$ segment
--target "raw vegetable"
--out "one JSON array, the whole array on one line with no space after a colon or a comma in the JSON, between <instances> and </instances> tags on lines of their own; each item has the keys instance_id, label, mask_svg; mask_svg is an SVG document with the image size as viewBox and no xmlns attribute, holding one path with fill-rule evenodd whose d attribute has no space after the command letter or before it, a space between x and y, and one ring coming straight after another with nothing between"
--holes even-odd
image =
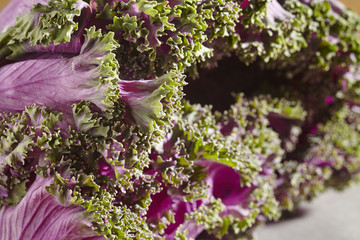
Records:
<instances>
[{"instance_id":1,"label":"raw vegetable","mask_svg":"<svg viewBox=\"0 0 360 240\"><path fill-rule=\"evenodd\" d=\"M0 239L227 239L251 239L256 226L264 222L278 220L284 211L292 211L302 200L309 200L329 188L341 189L360 180L359 77L360 46L358 42L359 17L336 0L237 0L169 1L161 0L12 0L0 13L0 206Z\"/></svg>"}]
</instances>

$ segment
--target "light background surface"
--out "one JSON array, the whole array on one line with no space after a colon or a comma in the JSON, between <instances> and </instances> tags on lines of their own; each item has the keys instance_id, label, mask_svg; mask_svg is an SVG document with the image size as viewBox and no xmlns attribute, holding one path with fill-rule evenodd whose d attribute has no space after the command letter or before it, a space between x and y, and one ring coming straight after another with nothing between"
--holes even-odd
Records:
<instances>
[{"instance_id":1,"label":"light background surface","mask_svg":"<svg viewBox=\"0 0 360 240\"><path fill-rule=\"evenodd\" d=\"M290 219L284 220L277 223L273 223L261 226L256 231L256 240L360 240L360 188L358 185L354 185L343 192L337 192L330 190L321 194L310 203L303 203L299 210L300 214L297 216Z\"/></svg>"},{"instance_id":2,"label":"light background surface","mask_svg":"<svg viewBox=\"0 0 360 240\"><path fill-rule=\"evenodd\" d=\"M0 0L0 8L4 7L7 3L8 2L10 1L7 0Z\"/></svg>"},{"instance_id":3,"label":"light background surface","mask_svg":"<svg viewBox=\"0 0 360 240\"><path fill-rule=\"evenodd\" d=\"M357 11L358 12L360 12L360 1L358 0L342 0L343 4L344 3L351 8Z\"/></svg>"}]
</instances>

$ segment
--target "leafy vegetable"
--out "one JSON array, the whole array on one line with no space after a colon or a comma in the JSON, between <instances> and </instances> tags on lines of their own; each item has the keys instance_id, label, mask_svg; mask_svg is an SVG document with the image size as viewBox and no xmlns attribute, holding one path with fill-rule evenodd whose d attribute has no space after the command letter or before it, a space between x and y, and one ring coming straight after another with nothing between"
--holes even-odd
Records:
<instances>
[{"instance_id":1,"label":"leafy vegetable","mask_svg":"<svg viewBox=\"0 0 360 240\"><path fill-rule=\"evenodd\" d=\"M291 211L303 200L309 200L329 188L341 189L360 180L359 79L360 46L358 42L359 17L337 0L318 1L308 0L214 0L192 1L134 0L125 1L95 0L12 0L0 13L0 198L0 238L65 239L252 239L252 234L259 223L279 220L283 211Z\"/></svg>"}]
</instances>

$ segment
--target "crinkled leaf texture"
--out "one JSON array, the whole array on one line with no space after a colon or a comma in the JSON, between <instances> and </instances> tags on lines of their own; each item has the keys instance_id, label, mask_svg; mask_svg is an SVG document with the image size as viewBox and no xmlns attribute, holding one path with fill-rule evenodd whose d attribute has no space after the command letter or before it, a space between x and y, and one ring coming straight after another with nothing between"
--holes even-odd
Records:
<instances>
[{"instance_id":1,"label":"crinkled leaf texture","mask_svg":"<svg viewBox=\"0 0 360 240\"><path fill-rule=\"evenodd\" d=\"M14 24L17 17L23 14L28 13L32 9L35 4L40 3L44 4L48 2L50 0L14 0L9 2L0 12L1 17L0 32L2 32L6 30L6 29Z\"/></svg>"},{"instance_id":2,"label":"crinkled leaf texture","mask_svg":"<svg viewBox=\"0 0 360 240\"><path fill-rule=\"evenodd\" d=\"M102 240L106 238L98 235L91 227L91 220L82 207L74 205L68 204L63 205L52 195L46 191L45 187L52 183L52 178L43 178L38 176L35 181L30 187L27 193L17 206L4 206L0 211L0 239L5 240L21 239L25 240L36 239L81 240Z\"/></svg>"},{"instance_id":3,"label":"crinkled leaf texture","mask_svg":"<svg viewBox=\"0 0 360 240\"><path fill-rule=\"evenodd\" d=\"M0 68L0 95L3 100L0 104L0 110L10 112L19 112L23 110L25 106L36 104L52 108L65 113L72 114L72 104L85 100L92 102L98 107L103 110L112 105L112 99L117 92L115 87L117 78L116 69L118 65L111 52L117 45L113 38L113 33L103 35L94 28L90 28L85 36L85 41L79 54L74 56L60 53L45 53L35 59L30 59L9 64ZM112 92L109 88L115 88Z\"/></svg>"}]
</instances>

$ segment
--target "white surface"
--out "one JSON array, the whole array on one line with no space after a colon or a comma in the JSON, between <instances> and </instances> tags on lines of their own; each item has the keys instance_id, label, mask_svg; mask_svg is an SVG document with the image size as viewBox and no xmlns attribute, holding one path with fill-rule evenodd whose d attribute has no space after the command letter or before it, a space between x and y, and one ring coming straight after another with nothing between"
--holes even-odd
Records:
<instances>
[{"instance_id":1,"label":"white surface","mask_svg":"<svg viewBox=\"0 0 360 240\"><path fill-rule=\"evenodd\" d=\"M330 190L322 194L309 203L305 203L300 207L303 211L302 216L286 220L273 224L268 224L259 228L256 233L257 240L360 240L360 186L356 185L349 188L342 192L338 192Z\"/></svg>"}]
</instances>

